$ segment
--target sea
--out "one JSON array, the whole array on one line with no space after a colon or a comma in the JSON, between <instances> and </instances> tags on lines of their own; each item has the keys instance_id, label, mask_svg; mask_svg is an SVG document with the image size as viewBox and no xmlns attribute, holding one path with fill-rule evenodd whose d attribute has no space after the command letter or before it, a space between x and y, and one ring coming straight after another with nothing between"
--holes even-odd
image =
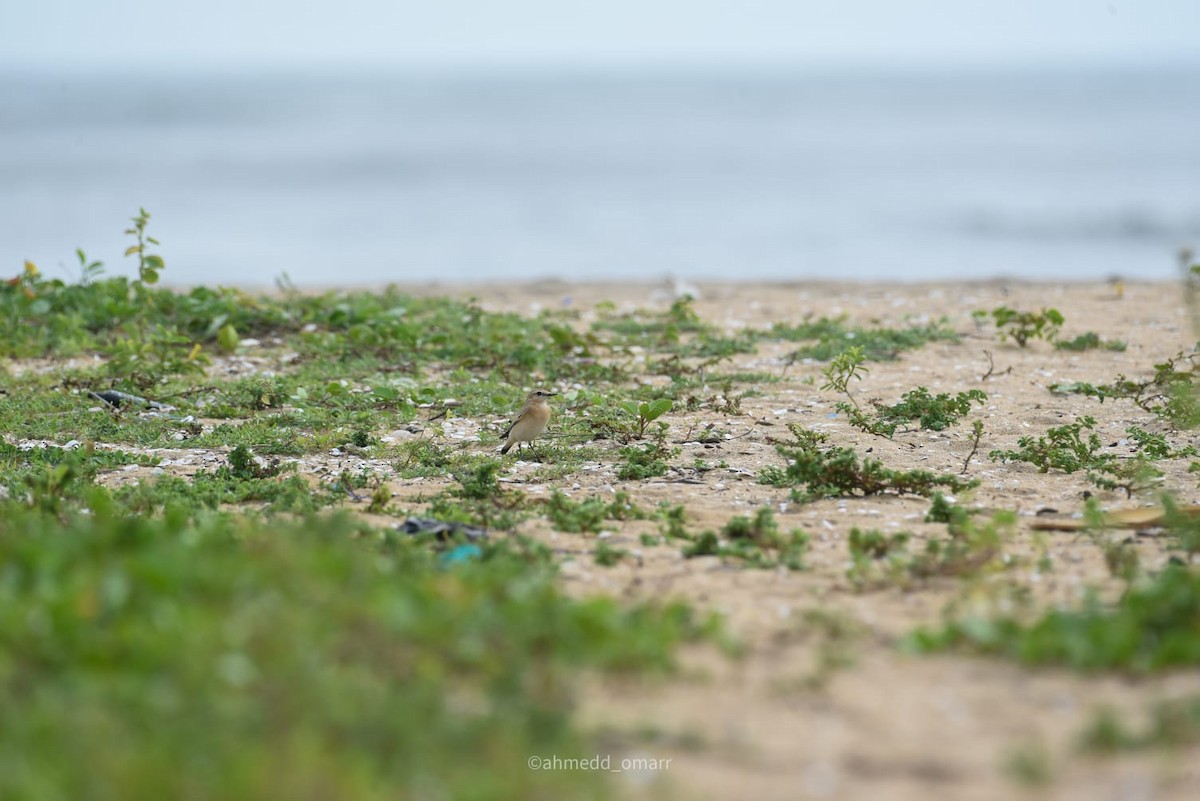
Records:
<instances>
[{"instance_id":1,"label":"sea","mask_svg":"<svg viewBox=\"0 0 1200 801\"><path fill-rule=\"evenodd\" d=\"M27 259L51 277L79 278L77 247L111 274L133 274L128 220L144 207L172 284L356 286L394 282L524 281L534 279L653 281L1037 279L1046 280L1168 279L1179 275L1181 250L1200 247L1200 66L924 71L790 70L415 70L281 73L0 72L0 277L17 274Z\"/></svg>"}]
</instances>

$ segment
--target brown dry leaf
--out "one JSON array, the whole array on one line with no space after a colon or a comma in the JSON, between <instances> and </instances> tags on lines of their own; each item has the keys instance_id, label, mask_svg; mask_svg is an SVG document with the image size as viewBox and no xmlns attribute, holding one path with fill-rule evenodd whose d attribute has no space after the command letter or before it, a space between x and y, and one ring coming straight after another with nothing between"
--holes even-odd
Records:
<instances>
[{"instance_id":1,"label":"brown dry leaf","mask_svg":"<svg viewBox=\"0 0 1200 801\"><path fill-rule=\"evenodd\" d=\"M1162 525L1165 519L1165 510L1161 507L1117 510L1104 513L1104 523L1110 528L1140 528L1151 526ZM1075 531L1087 528L1087 523L1083 518L1063 517L1039 518L1030 525L1034 530L1052 530ZM1190 516L1200 515L1200 506L1192 505L1179 507L1179 511Z\"/></svg>"}]
</instances>

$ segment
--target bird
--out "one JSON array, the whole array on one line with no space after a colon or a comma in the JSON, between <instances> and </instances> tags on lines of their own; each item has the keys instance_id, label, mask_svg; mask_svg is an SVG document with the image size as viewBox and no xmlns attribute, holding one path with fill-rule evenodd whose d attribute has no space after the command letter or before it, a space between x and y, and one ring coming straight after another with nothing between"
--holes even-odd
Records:
<instances>
[{"instance_id":1,"label":"bird","mask_svg":"<svg viewBox=\"0 0 1200 801\"><path fill-rule=\"evenodd\" d=\"M504 446L500 450L500 454L506 454L512 446L518 443L531 442L545 430L551 414L551 409L546 399L558 393L542 389L536 389L528 394L525 404L507 429L500 435L506 439Z\"/></svg>"}]
</instances>

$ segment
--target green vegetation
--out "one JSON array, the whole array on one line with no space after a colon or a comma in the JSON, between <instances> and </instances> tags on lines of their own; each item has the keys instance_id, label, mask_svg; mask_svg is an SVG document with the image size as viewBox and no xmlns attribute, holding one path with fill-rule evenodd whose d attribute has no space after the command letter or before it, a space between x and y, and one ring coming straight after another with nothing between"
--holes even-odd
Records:
<instances>
[{"instance_id":1,"label":"green vegetation","mask_svg":"<svg viewBox=\"0 0 1200 801\"><path fill-rule=\"evenodd\" d=\"M970 411L972 402L984 404L988 396L980 390L974 389L952 395L943 392L933 397L926 387L919 387L903 394L900 402L889 407L876 403L874 417L869 417L858 407L843 403L837 405L838 410L848 415L850 424L867 433L890 438L894 436L901 425L906 426L913 421L917 421L919 430L941 431L957 423L959 419Z\"/></svg>"},{"instance_id":2,"label":"green vegetation","mask_svg":"<svg viewBox=\"0 0 1200 801\"><path fill-rule=\"evenodd\" d=\"M874 530L864 531L856 527L851 530L848 540L848 544L852 565L847 571L847 576L858 589L864 587L876 569L882 567L882 572L889 574L900 565L899 554L905 550L912 535L907 532L887 534ZM887 560L888 564L884 567L877 564L882 560Z\"/></svg>"},{"instance_id":3,"label":"green vegetation","mask_svg":"<svg viewBox=\"0 0 1200 801\"><path fill-rule=\"evenodd\" d=\"M1040 339L1050 341L1055 339L1065 320L1064 316L1055 308L1044 308L1037 312L1024 312L1012 309L1001 305L990 312L982 311L973 312L973 316L980 322L986 319L990 315L994 322L1001 341L1011 338L1022 348L1026 347L1029 341Z\"/></svg>"},{"instance_id":4,"label":"green vegetation","mask_svg":"<svg viewBox=\"0 0 1200 801\"><path fill-rule=\"evenodd\" d=\"M674 535L691 540L691 544L683 549L682 554L688 558L710 555L737 559L749 566L762 568L784 566L792 570L803 569L803 556L809 544L809 536L796 528L785 535L780 530L770 507L761 507L752 518L737 516L728 521L718 534L707 530L693 537L678 529Z\"/></svg>"},{"instance_id":5,"label":"green vegetation","mask_svg":"<svg viewBox=\"0 0 1200 801\"><path fill-rule=\"evenodd\" d=\"M624 446L619 451L620 462L616 476L621 480L640 480L663 475L668 471L668 460L679 450L666 447L667 426L660 422L649 441L639 446Z\"/></svg>"},{"instance_id":6,"label":"green vegetation","mask_svg":"<svg viewBox=\"0 0 1200 801\"><path fill-rule=\"evenodd\" d=\"M1095 349L1102 349L1118 352L1124 352L1127 348L1127 343L1117 340L1103 340L1097 333L1088 331L1070 340L1059 340L1054 343L1054 347L1058 350L1073 351L1078 352Z\"/></svg>"},{"instance_id":7,"label":"green vegetation","mask_svg":"<svg viewBox=\"0 0 1200 801\"><path fill-rule=\"evenodd\" d=\"M974 523L960 507L947 505L941 495L937 495L929 517L945 516L948 523L948 538L928 538L923 549L913 554L908 547L915 537L909 532L886 534L873 530L852 529L848 540L851 562L846 574L856 589L893 585L906 587L917 581L948 576L960 577L974 575L993 565L1000 554L1001 546L1015 526L1016 518L1012 513L999 513L983 524Z\"/></svg>"},{"instance_id":8,"label":"green vegetation","mask_svg":"<svg viewBox=\"0 0 1200 801\"><path fill-rule=\"evenodd\" d=\"M862 346L851 346L831 359L823 371L827 383L821 386L821 390L833 390L845 394L856 409L858 405L849 389L849 382L861 380L864 373L870 371L861 365L866 361L866 355Z\"/></svg>"},{"instance_id":9,"label":"green vegetation","mask_svg":"<svg viewBox=\"0 0 1200 801\"><path fill-rule=\"evenodd\" d=\"M1180 508L1173 498L1169 495L1163 495L1162 500L1165 511L1164 527L1172 547L1182 552L1186 561L1190 562L1200 551L1200 516L1189 514Z\"/></svg>"},{"instance_id":10,"label":"green vegetation","mask_svg":"<svg viewBox=\"0 0 1200 801\"><path fill-rule=\"evenodd\" d=\"M1094 432L1096 420L1085 415L1073 423L1048 429L1046 435L1037 437L1023 437L1018 440L1018 450L994 450L988 456L994 461L1022 461L1035 465L1043 474L1053 468L1069 473L1086 469L1090 481L1104 489L1123 489L1129 497L1136 491L1152 485L1164 473L1155 465L1159 460L1196 455L1193 445L1174 450L1162 435L1151 433L1135 426L1126 429L1136 455L1132 458L1124 459L1111 452L1102 452L1101 438Z\"/></svg>"},{"instance_id":11,"label":"green vegetation","mask_svg":"<svg viewBox=\"0 0 1200 801\"><path fill-rule=\"evenodd\" d=\"M1044 473L1053 468L1069 473L1084 469L1096 467L1105 460L1099 453L1102 446L1099 436L1094 433L1095 419L1086 415L1073 423L1048 429L1046 435L1038 437L1021 437L1018 441L1018 451L994 450L988 456L994 461L1023 461L1032 464ZM1085 430L1089 431L1086 438L1081 433Z\"/></svg>"},{"instance_id":12,"label":"green vegetation","mask_svg":"<svg viewBox=\"0 0 1200 801\"><path fill-rule=\"evenodd\" d=\"M1084 382L1060 382L1049 386L1051 391L1060 394L1080 394L1096 398L1102 403L1108 399L1128 399L1141 409L1154 414L1177 430L1200 427L1200 401L1197 397L1197 370L1200 365L1200 351L1179 351L1175 356L1153 365L1153 377L1139 380L1131 379L1120 373L1111 383L1098 385Z\"/></svg>"},{"instance_id":13,"label":"green vegetation","mask_svg":"<svg viewBox=\"0 0 1200 801\"><path fill-rule=\"evenodd\" d=\"M783 468L769 466L759 473L759 482L781 487L792 487L791 498L799 502L806 502L822 498L862 496L888 493L930 496L940 489L956 492L973 487L975 482L961 480L951 475L937 475L928 471L914 470L908 471L887 469L879 460L861 457L852 449L825 445L827 437L789 423L795 442L776 444L776 449L789 463Z\"/></svg>"},{"instance_id":14,"label":"green vegetation","mask_svg":"<svg viewBox=\"0 0 1200 801\"><path fill-rule=\"evenodd\" d=\"M431 500L429 511L433 516L441 520L504 530L511 530L528 515L526 495L518 490L506 490L499 485L498 474L503 465L499 460L486 457L475 457L469 460L464 460L460 469L452 474L458 486L453 486Z\"/></svg>"},{"instance_id":15,"label":"green vegetation","mask_svg":"<svg viewBox=\"0 0 1200 801\"><path fill-rule=\"evenodd\" d=\"M958 336L942 319L936 322L912 324L905 328L860 327L848 326L844 317L808 319L796 325L776 324L769 331L772 337L789 341L815 341L796 350L790 357L791 361L809 358L821 361L829 361L852 347L859 347L865 359L875 361L894 361L901 352L920 348L932 341L958 341Z\"/></svg>"},{"instance_id":16,"label":"green vegetation","mask_svg":"<svg viewBox=\"0 0 1200 801\"><path fill-rule=\"evenodd\" d=\"M1170 668L1200 665L1200 574L1185 567L1170 565L1154 578L1131 587L1115 604L1105 604L1093 592L1078 609L1052 610L1029 622L1007 615L992 618L970 616L948 622L939 629L919 629L905 641L910 649L923 652L960 648L1005 655L1031 665L1062 665L1083 671L1117 670L1129 673L1145 673Z\"/></svg>"},{"instance_id":17,"label":"green vegetation","mask_svg":"<svg viewBox=\"0 0 1200 801\"><path fill-rule=\"evenodd\" d=\"M256 517L207 512L177 497L159 517L134 514L122 498L92 486L76 509L49 513L41 499L0 507L0 700L6 712L0 719L0 795L6 798L53 797L126 798L157 794L227 799L306 796L314 790L338 798L377 798L419 787L452 797L520 797L598 794L601 777L584 772L532 772L525 767L529 754L580 754L585 743L570 725L569 711L576 670L657 671L670 669L672 646L705 632L684 607L629 606L604 599L573 601L558 593L545 555L516 543L485 545L478 559L445 569L421 540L371 528L342 515L263 521Z\"/></svg>"},{"instance_id":18,"label":"green vegetation","mask_svg":"<svg viewBox=\"0 0 1200 801\"><path fill-rule=\"evenodd\" d=\"M635 436L640 439L645 436L647 426L652 422L671 410L674 403L666 397L655 401L638 403L628 401L621 404L621 408L636 418Z\"/></svg>"},{"instance_id":19,"label":"green vegetation","mask_svg":"<svg viewBox=\"0 0 1200 801\"><path fill-rule=\"evenodd\" d=\"M560 491L555 490L546 504L546 511L556 530L565 532L598 533L606 520L617 520L640 519L647 515L624 492L617 492L610 502L598 497L592 497L577 501L573 501Z\"/></svg>"}]
</instances>

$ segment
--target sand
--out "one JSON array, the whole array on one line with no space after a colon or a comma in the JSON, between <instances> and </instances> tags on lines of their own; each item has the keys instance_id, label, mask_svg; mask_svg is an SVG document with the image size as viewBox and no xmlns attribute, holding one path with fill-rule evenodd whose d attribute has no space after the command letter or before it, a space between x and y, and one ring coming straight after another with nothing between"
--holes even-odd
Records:
<instances>
[{"instance_id":1,"label":"sand","mask_svg":"<svg viewBox=\"0 0 1200 801\"><path fill-rule=\"evenodd\" d=\"M593 563L591 538L527 526L561 553L564 585L575 594L607 593L630 598L678 598L725 615L728 630L745 645L745 656L734 662L702 649L684 659L684 676L646 684L596 682L589 686L580 710L585 725L614 732L612 761L632 755L671 760L669 767L626 773L617 778L622 794L661 792L682 798L1005 799L1032 792L1019 776L1047 776L1037 793L1063 799L1200 799L1200 749L1098 758L1079 752L1076 739L1104 703L1140 725L1150 704L1200 693L1200 672L1193 670L1141 679L1022 667L1002 659L962 655L910 656L897 649L898 640L917 626L937 624L950 603L999 603L996 587L1022 587L1036 608L1077 603L1086 586L1119 593L1096 544L1083 535L1032 531L1038 510L1080 511L1087 491L1112 510L1152 504L1156 493L1099 492L1082 474L1040 473L1031 465L990 462L988 451L1016 447L1017 439L1091 414L1106 445L1122 441L1130 424L1165 433L1162 423L1130 402L1051 394L1048 385L1063 381L1110 382L1117 374L1147 378L1154 365L1197 341L1177 284L1067 284L996 283L891 285L803 284L698 285L697 309L704 318L730 332L816 316L846 315L854 323L889 326L945 317L962 338L958 343L935 342L889 363L874 363L854 391L858 399L896 403L903 392L922 384L935 393L983 389L989 402L951 430L900 434L892 441L858 432L833 412L837 394L819 390L821 364L785 365L792 343L762 344L758 353L733 358L736 369L785 373L786 381L755 388L761 393L741 401L741 415L671 414L671 439L682 451L669 475L643 482L618 482L610 462L550 486L528 482L536 464L518 464L507 479L534 495L560 488L575 497L623 489L645 507L665 500L687 506L690 530L719 527L732 516L770 505L783 529L802 528L814 537L804 572L747 569L712 557L683 560L676 545L643 547L638 535L657 530L652 522L615 523L607 542L635 555L610 569ZM1006 551L1015 566L976 583L950 578L858 591L846 577L851 527L912 532L918 539L943 533L945 526L924 523L927 499L885 496L796 504L780 489L755 483L761 467L783 463L771 441L787 438L786 422L797 422L883 460L889 467L959 473L967 460L971 419L983 419L986 434L963 474L982 483L962 501L976 508L1014 510L1020 519ZM666 308L675 287L553 284L453 287L453 294L475 296L486 308L528 312L564 306L580 310L585 325L602 299L624 307ZM1024 310L1056 307L1066 316L1062 338L1090 331L1129 343L1126 351L1063 352L1039 340L1024 348L998 341L993 325L977 326L970 312L1003 305ZM1200 494L1184 459L1169 463L1162 487L1193 504ZM1168 558L1161 539L1128 532L1145 568L1156 569ZM686 431L710 422L729 435L719 446L684 442ZM700 472L689 467L697 458L728 467ZM1052 560L1050 572L1036 569L1042 552ZM1196 441L1188 434L1171 436L1176 447Z\"/></svg>"}]
</instances>

